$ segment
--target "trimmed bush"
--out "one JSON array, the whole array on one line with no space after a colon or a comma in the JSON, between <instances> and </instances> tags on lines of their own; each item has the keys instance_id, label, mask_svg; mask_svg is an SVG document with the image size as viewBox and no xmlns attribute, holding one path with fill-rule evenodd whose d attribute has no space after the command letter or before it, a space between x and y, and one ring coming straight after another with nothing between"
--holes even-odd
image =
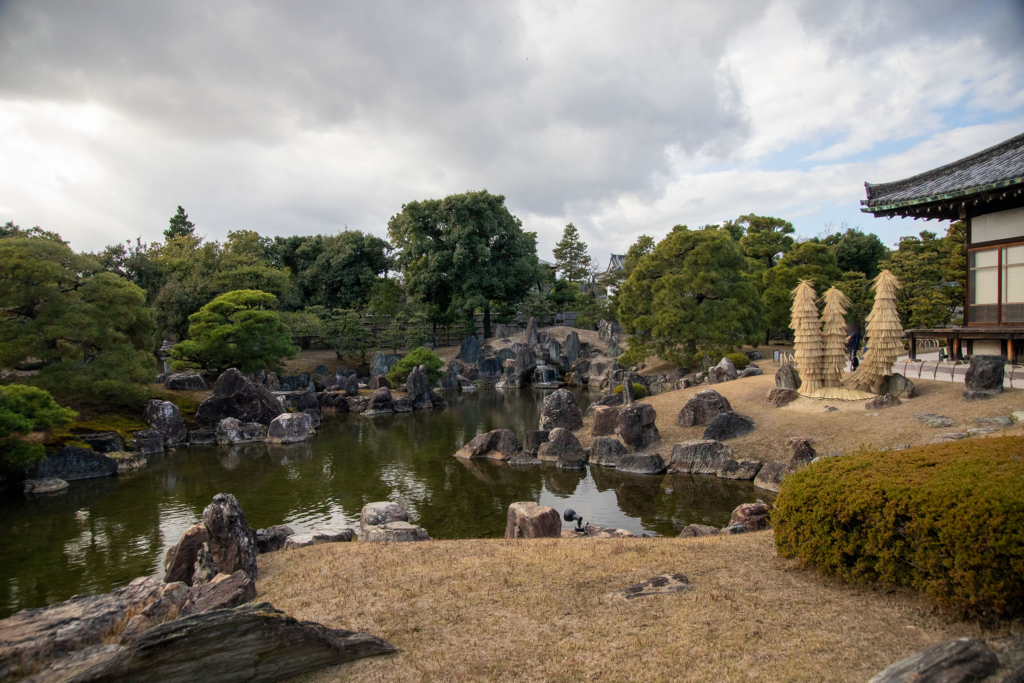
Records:
<instances>
[{"instance_id":1,"label":"trimmed bush","mask_svg":"<svg viewBox=\"0 0 1024 683\"><path fill-rule=\"evenodd\" d=\"M728 359L733 363L737 370L741 371L747 367L748 367L751 361L745 354L739 353L731 353L723 356Z\"/></svg>"},{"instance_id":2,"label":"trimmed bush","mask_svg":"<svg viewBox=\"0 0 1024 683\"><path fill-rule=\"evenodd\" d=\"M648 397L648 390L642 384L636 383L632 384L634 399L640 399ZM621 384L613 390L613 393L621 393L623 390L623 385Z\"/></svg>"},{"instance_id":3,"label":"trimmed bush","mask_svg":"<svg viewBox=\"0 0 1024 683\"><path fill-rule=\"evenodd\" d=\"M49 393L39 388L20 385L0 386L0 465L18 469L26 469L45 458L45 452L43 444L37 441L27 441L23 438L33 432L68 425L78 415L72 410L58 405Z\"/></svg>"},{"instance_id":4,"label":"trimmed bush","mask_svg":"<svg viewBox=\"0 0 1024 683\"><path fill-rule=\"evenodd\" d=\"M772 518L777 549L781 557L796 558L829 574L855 581L911 586L930 595L942 605L967 616L1011 618L1024 614L1024 437L997 437L922 446L900 451L881 452L864 449L854 455L818 461L788 477L776 500Z\"/></svg>"},{"instance_id":5,"label":"trimmed bush","mask_svg":"<svg viewBox=\"0 0 1024 683\"><path fill-rule=\"evenodd\" d=\"M432 386L440 379L443 374L441 370L444 366L444 361L431 350L425 347L417 347L395 364L387 374L387 379L394 386L406 381L409 374L418 366L424 365L429 380Z\"/></svg>"}]
</instances>

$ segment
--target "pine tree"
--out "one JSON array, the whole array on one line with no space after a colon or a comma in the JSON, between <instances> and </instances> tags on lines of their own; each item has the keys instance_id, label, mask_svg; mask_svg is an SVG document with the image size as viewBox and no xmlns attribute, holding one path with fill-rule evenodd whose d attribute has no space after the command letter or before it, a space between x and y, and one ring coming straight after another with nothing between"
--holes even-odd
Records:
<instances>
[{"instance_id":1,"label":"pine tree","mask_svg":"<svg viewBox=\"0 0 1024 683\"><path fill-rule=\"evenodd\" d=\"M556 268L567 281L574 282L583 282L588 278L591 260L587 252L588 245L580 239L579 233L573 224L569 223L565 227L562 238L557 244L553 251L556 262Z\"/></svg>"},{"instance_id":2,"label":"pine tree","mask_svg":"<svg viewBox=\"0 0 1024 683\"><path fill-rule=\"evenodd\" d=\"M830 287L821 298L826 303L821 319L823 331L823 386L828 387L840 387L847 361L846 350L846 324L845 317L850 300L844 293L835 287Z\"/></svg>"},{"instance_id":3,"label":"pine tree","mask_svg":"<svg viewBox=\"0 0 1024 683\"><path fill-rule=\"evenodd\" d=\"M188 220L188 216L184 211L183 207L178 205L176 214L172 216L169 222L169 227L164 232L165 240L191 235L194 233L195 226L192 222Z\"/></svg>"},{"instance_id":4,"label":"pine tree","mask_svg":"<svg viewBox=\"0 0 1024 683\"><path fill-rule=\"evenodd\" d=\"M843 384L848 388L876 393L880 391L884 378L892 374L892 365L903 349L902 337L903 331L896 305L897 290L901 288L901 282L886 268L874 279L873 288L876 292L874 305L867 319L868 350L859 368Z\"/></svg>"},{"instance_id":5,"label":"pine tree","mask_svg":"<svg viewBox=\"0 0 1024 683\"><path fill-rule=\"evenodd\" d=\"M806 395L822 388L823 368L823 354L824 350L818 316L817 306L815 302L817 297L811 280L802 280L792 292L793 298L791 327L794 331L794 357L799 369L802 382L800 391Z\"/></svg>"}]
</instances>

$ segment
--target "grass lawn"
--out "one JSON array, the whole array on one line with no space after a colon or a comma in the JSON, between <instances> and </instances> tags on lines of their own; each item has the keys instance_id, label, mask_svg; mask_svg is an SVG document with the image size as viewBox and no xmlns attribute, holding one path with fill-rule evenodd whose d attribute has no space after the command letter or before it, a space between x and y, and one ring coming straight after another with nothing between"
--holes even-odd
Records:
<instances>
[{"instance_id":1,"label":"grass lawn","mask_svg":"<svg viewBox=\"0 0 1024 683\"><path fill-rule=\"evenodd\" d=\"M676 418L688 399L702 389L714 389L727 398L736 412L753 418L757 426L752 433L726 442L736 457L763 461L786 460L792 455L785 441L794 436L812 438L819 453L857 449L861 445L872 445L876 448L926 444L944 432L964 432L977 425L971 420L981 417L1008 416L1015 411L1024 410L1024 390L1008 390L986 401L968 402L962 398L964 384L929 380L913 380L920 396L903 400L902 405L879 411L866 411L863 402L847 402L802 398L782 408L771 407L764 398L774 385L775 365L769 361L759 363L766 374L711 386L706 385L662 394L642 399L655 407L661 442L651 449L667 456L676 442L701 438L705 427L681 427L676 424ZM957 422L953 427L935 429L914 420L915 413L937 413ZM593 441L590 435L592 420L588 418L577 434L585 447ZM1015 425L1005 430L1006 434L1020 434L1022 427ZM836 407L838 411L828 412L826 406ZM993 433L1001 436L1005 431L1000 429ZM591 396L595 401L599 395L592 391Z\"/></svg>"},{"instance_id":2,"label":"grass lawn","mask_svg":"<svg viewBox=\"0 0 1024 683\"><path fill-rule=\"evenodd\" d=\"M296 617L379 635L402 648L399 654L326 669L295 680L330 681L520 680L525 681L865 681L887 665L941 640L962 636L994 635L975 624L946 621L925 598L904 589L872 589L827 579L776 557L771 531L739 536L691 539L533 540L460 540L386 545L363 543L331 544L260 556L259 596ZM609 594L654 575L684 573L695 587L691 592L626 600Z\"/></svg>"}]
</instances>

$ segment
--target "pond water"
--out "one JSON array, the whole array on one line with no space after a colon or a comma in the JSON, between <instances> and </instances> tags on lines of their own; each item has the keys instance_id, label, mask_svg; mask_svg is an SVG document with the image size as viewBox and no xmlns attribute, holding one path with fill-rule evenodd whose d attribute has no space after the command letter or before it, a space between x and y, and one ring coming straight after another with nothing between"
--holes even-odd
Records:
<instances>
[{"instance_id":1,"label":"pond water","mask_svg":"<svg viewBox=\"0 0 1024 683\"><path fill-rule=\"evenodd\" d=\"M369 501L394 500L406 507L413 522L422 526L436 539L502 538L509 503L530 500L559 509L572 507L590 523L654 535L674 535L689 523L725 526L735 506L772 495L747 483L699 475L635 476L596 466L583 471L560 471L552 464L513 467L496 461L464 461L451 455L479 432L511 427L522 440L528 429L537 429L544 391L525 389L518 391L487 390L450 397L447 409L370 418L347 414L327 415L316 437L302 444L183 448L150 459L148 467L126 475L73 482L65 493L37 499L12 493L0 498L0 619L26 607L42 606L79 594L107 591L142 575L162 574L162 559L184 530L199 520L203 509L217 492L229 492L238 498L252 528L288 523L297 533L325 523L358 526L359 510ZM577 393L582 410L590 403L588 393Z\"/></svg>"}]
</instances>

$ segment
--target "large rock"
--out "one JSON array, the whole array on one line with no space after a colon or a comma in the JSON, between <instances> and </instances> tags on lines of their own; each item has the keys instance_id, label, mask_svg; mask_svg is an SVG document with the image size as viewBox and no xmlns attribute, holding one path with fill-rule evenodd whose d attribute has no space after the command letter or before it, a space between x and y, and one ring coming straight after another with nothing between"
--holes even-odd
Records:
<instances>
[{"instance_id":1,"label":"large rock","mask_svg":"<svg viewBox=\"0 0 1024 683\"><path fill-rule=\"evenodd\" d=\"M457 364L453 362L448 365L446 371L440 381L440 388L448 390L457 389L459 388L459 376Z\"/></svg>"},{"instance_id":2,"label":"large rock","mask_svg":"<svg viewBox=\"0 0 1024 683\"><path fill-rule=\"evenodd\" d=\"M755 487L761 488L775 492L779 491L786 476L794 472L788 463L779 461L765 463L758 473L754 480Z\"/></svg>"},{"instance_id":3,"label":"large rock","mask_svg":"<svg viewBox=\"0 0 1024 683\"><path fill-rule=\"evenodd\" d=\"M557 538L561 536L562 522L558 511L548 506L541 506L533 502L515 502L508 507L507 518L507 524L504 539Z\"/></svg>"},{"instance_id":4,"label":"large rock","mask_svg":"<svg viewBox=\"0 0 1024 683\"><path fill-rule=\"evenodd\" d=\"M712 526L697 524L690 524L683 528L678 535L679 538L689 538L711 536L715 536L720 535L721 531L717 528Z\"/></svg>"},{"instance_id":5,"label":"large rock","mask_svg":"<svg viewBox=\"0 0 1024 683\"><path fill-rule=\"evenodd\" d=\"M255 532L250 528L243 511L236 498L230 494L217 494L203 512L203 522L208 534L207 547L217 573L230 574L240 570L249 578L255 579L257 572L256 558L258 551Z\"/></svg>"},{"instance_id":6,"label":"large rock","mask_svg":"<svg viewBox=\"0 0 1024 683\"><path fill-rule=\"evenodd\" d=\"M524 451L531 455L536 456L542 444L548 441L550 433L548 430L531 430L526 432L525 436Z\"/></svg>"},{"instance_id":7,"label":"large rock","mask_svg":"<svg viewBox=\"0 0 1024 683\"><path fill-rule=\"evenodd\" d=\"M218 423L216 430L216 439L218 444L226 445L262 442L266 440L267 430L266 426L257 422L244 423L235 418L225 418Z\"/></svg>"},{"instance_id":8,"label":"large rock","mask_svg":"<svg viewBox=\"0 0 1024 683\"><path fill-rule=\"evenodd\" d=\"M359 381L354 373L343 379L344 381L342 385L340 382L339 386L342 386L345 393L350 397L357 397L359 392Z\"/></svg>"},{"instance_id":9,"label":"large rock","mask_svg":"<svg viewBox=\"0 0 1024 683\"><path fill-rule=\"evenodd\" d=\"M666 470L666 466L663 459L659 453L632 453L620 456L617 468L619 471L640 474L663 474Z\"/></svg>"},{"instance_id":10,"label":"large rock","mask_svg":"<svg viewBox=\"0 0 1024 683\"><path fill-rule=\"evenodd\" d=\"M154 429L148 430L138 430L133 432L134 446L133 451L139 455L148 455L161 453L165 450L165 446L163 434L159 431Z\"/></svg>"},{"instance_id":11,"label":"large rock","mask_svg":"<svg viewBox=\"0 0 1024 683\"><path fill-rule=\"evenodd\" d=\"M194 571L194 567L199 551L208 540L208 535L204 524L196 524L185 531L177 544L168 550L164 562L165 575L163 580L168 583L181 582L191 586Z\"/></svg>"},{"instance_id":12,"label":"large rock","mask_svg":"<svg viewBox=\"0 0 1024 683\"><path fill-rule=\"evenodd\" d=\"M567 335L565 343L565 355L567 356L570 367L574 365L580 357L580 342L578 333L574 330Z\"/></svg>"},{"instance_id":13,"label":"large rock","mask_svg":"<svg viewBox=\"0 0 1024 683\"><path fill-rule=\"evenodd\" d=\"M143 417L149 426L162 434L165 446L171 447L187 442L188 436L187 428L178 407L173 403L156 399L150 399L147 403Z\"/></svg>"},{"instance_id":14,"label":"large rock","mask_svg":"<svg viewBox=\"0 0 1024 683\"><path fill-rule=\"evenodd\" d=\"M459 359L467 363L474 364L478 361L481 349L481 342L475 335L471 335L462 341L460 345Z\"/></svg>"},{"instance_id":15,"label":"large rock","mask_svg":"<svg viewBox=\"0 0 1024 683\"><path fill-rule=\"evenodd\" d=\"M258 552L262 554L264 553L275 552L283 549L287 539L295 533L293 529L286 525L275 525L264 529L258 529L256 532L256 540Z\"/></svg>"},{"instance_id":16,"label":"large rock","mask_svg":"<svg viewBox=\"0 0 1024 683\"><path fill-rule=\"evenodd\" d=\"M602 437L614 434L617 426L620 409L615 407L598 405L594 408L593 415L593 423L591 431L591 435L595 437Z\"/></svg>"},{"instance_id":17,"label":"large rock","mask_svg":"<svg viewBox=\"0 0 1024 683\"><path fill-rule=\"evenodd\" d=\"M120 644L128 644L134 641L147 629L173 619L177 617L187 598L189 586L182 582L166 583L163 588L145 608L129 620L120 636Z\"/></svg>"},{"instance_id":18,"label":"large rock","mask_svg":"<svg viewBox=\"0 0 1024 683\"><path fill-rule=\"evenodd\" d=\"M792 470L796 471L808 465L815 459L817 455L811 441L805 438L799 437L793 437L787 440L787 445L792 449L792 454L789 465Z\"/></svg>"},{"instance_id":19,"label":"large rock","mask_svg":"<svg viewBox=\"0 0 1024 683\"><path fill-rule=\"evenodd\" d=\"M254 581L239 570L231 574L217 574L211 581L191 588L188 592L186 601L181 610L180 615L185 617L197 614L203 614L212 610L232 608L254 600L256 596L256 586Z\"/></svg>"},{"instance_id":20,"label":"large rock","mask_svg":"<svg viewBox=\"0 0 1024 683\"><path fill-rule=\"evenodd\" d=\"M232 609L213 610L204 614L173 620L148 629L129 645L112 647L89 663L64 672L61 678L44 678L43 681L72 680L82 683L96 683L114 681L126 683L152 683L156 681L217 681L221 683L268 683L290 679L300 674L366 657L393 653L397 649L385 641L367 634L327 628L314 622L300 622L264 602L249 604Z\"/></svg>"},{"instance_id":21,"label":"large rock","mask_svg":"<svg viewBox=\"0 0 1024 683\"><path fill-rule=\"evenodd\" d=\"M425 529L406 522L392 522L379 526L369 527L361 540L367 542L410 542L431 540Z\"/></svg>"},{"instance_id":22,"label":"large rock","mask_svg":"<svg viewBox=\"0 0 1024 683\"><path fill-rule=\"evenodd\" d=\"M188 431L188 438L190 446L208 445L212 445L216 444L216 429L205 427L198 429Z\"/></svg>"},{"instance_id":23,"label":"large rock","mask_svg":"<svg viewBox=\"0 0 1024 683\"><path fill-rule=\"evenodd\" d=\"M999 667L998 658L985 644L981 639L963 637L937 644L891 665L870 679L869 683L971 683L988 679ZM1021 680L1021 676L1010 676L1004 680L1015 682Z\"/></svg>"},{"instance_id":24,"label":"large rock","mask_svg":"<svg viewBox=\"0 0 1024 683\"><path fill-rule=\"evenodd\" d=\"M200 374L193 372L184 372L182 373L175 373L168 376L164 383L165 388L172 390L195 391L205 391L209 389L208 385L204 379Z\"/></svg>"},{"instance_id":25,"label":"large rock","mask_svg":"<svg viewBox=\"0 0 1024 683\"><path fill-rule=\"evenodd\" d=\"M387 387L382 387L376 390L368 405L366 411L362 413L363 416L370 417L381 415L391 414L395 412L395 405L394 400L390 391Z\"/></svg>"},{"instance_id":26,"label":"large rock","mask_svg":"<svg viewBox=\"0 0 1024 683\"><path fill-rule=\"evenodd\" d=\"M732 412L717 415L703 433L703 439L725 440L742 436L753 431L755 424L751 418Z\"/></svg>"},{"instance_id":27,"label":"large rock","mask_svg":"<svg viewBox=\"0 0 1024 683\"><path fill-rule=\"evenodd\" d=\"M270 423L266 439L267 443L293 443L302 441L310 437L313 431L312 417L303 411L299 413L284 413L274 418Z\"/></svg>"},{"instance_id":28,"label":"large rock","mask_svg":"<svg viewBox=\"0 0 1024 683\"><path fill-rule=\"evenodd\" d=\"M383 376L388 373L388 367L385 354L379 350L372 355L370 363L370 373L371 377Z\"/></svg>"},{"instance_id":29,"label":"large rock","mask_svg":"<svg viewBox=\"0 0 1024 683\"><path fill-rule=\"evenodd\" d=\"M315 391L307 389L299 398L297 402L297 410L302 411L310 408L315 409L319 408L319 402Z\"/></svg>"},{"instance_id":30,"label":"large rock","mask_svg":"<svg viewBox=\"0 0 1024 683\"><path fill-rule=\"evenodd\" d=\"M1001 393L1003 389L1005 360L1002 356L992 355L976 355L972 357L965 376L965 387L968 392L991 394Z\"/></svg>"},{"instance_id":31,"label":"large rock","mask_svg":"<svg viewBox=\"0 0 1024 683\"><path fill-rule=\"evenodd\" d=\"M750 460L729 460L717 473L718 478L737 480L745 480L747 481L755 479L757 475L763 466L763 462Z\"/></svg>"},{"instance_id":32,"label":"large rock","mask_svg":"<svg viewBox=\"0 0 1024 683\"><path fill-rule=\"evenodd\" d=\"M883 381L881 392L883 394L889 393L898 398L914 398L916 395L916 387L912 382L900 373L894 373L893 375L886 377Z\"/></svg>"},{"instance_id":33,"label":"large rock","mask_svg":"<svg viewBox=\"0 0 1024 683\"><path fill-rule=\"evenodd\" d=\"M503 369L502 360L497 357L484 358L479 360L479 375L481 379L490 380L494 380L501 376Z\"/></svg>"},{"instance_id":34,"label":"large rock","mask_svg":"<svg viewBox=\"0 0 1024 683\"><path fill-rule=\"evenodd\" d=\"M546 348L547 348L549 362L558 363L559 357L563 355L561 344L556 340L552 339L547 342Z\"/></svg>"},{"instance_id":35,"label":"large rock","mask_svg":"<svg viewBox=\"0 0 1024 683\"><path fill-rule=\"evenodd\" d=\"M693 440L674 444L669 464L670 472L675 473L708 474L716 474L728 463L732 461L732 453L729 447L716 440Z\"/></svg>"},{"instance_id":36,"label":"large rock","mask_svg":"<svg viewBox=\"0 0 1024 683\"><path fill-rule=\"evenodd\" d=\"M768 391L766 399L768 404L777 407L782 407L796 400L800 397L799 393L793 389L778 387L774 387Z\"/></svg>"},{"instance_id":37,"label":"large rock","mask_svg":"<svg viewBox=\"0 0 1024 683\"><path fill-rule=\"evenodd\" d=\"M575 397L567 389L560 389L544 397L539 427L540 430L550 430L560 428L576 431L582 427L583 418Z\"/></svg>"},{"instance_id":38,"label":"large rock","mask_svg":"<svg viewBox=\"0 0 1024 683\"><path fill-rule=\"evenodd\" d=\"M696 393L689 399L677 416L677 424L686 427L710 424L715 416L722 413L732 412L732 407L728 400L715 390L708 389Z\"/></svg>"},{"instance_id":39,"label":"large rock","mask_svg":"<svg viewBox=\"0 0 1024 683\"><path fill-rule=\"evenodd\" d=\"M126 621L128 613L140 611L162 592L164 583L153 578L140 578L123 587L101 595L79 595L47 607L22 610L0 621L0 678L5 680L31 674L40 662L91 646L100 644L105 637Z\"/></svg>"},{"instance_id":40,"label":"large rock","mask_svg":"<svg viewBox=\"0 0 1024 683\"><path fill-rule=\"evenodd\" d=\"M891 394L887 393L877 397L865 403L865 410L879 410L894 407L901 405L902 401Z\"/></svg>"},{"instance_id":41,"label":"large rock","mask_svg":"<svg viewBox=\"0 0 1024 683\"><path fill-rule=\"evenodd\" d=\"M729 526L740 524L746 526L749 531L754 532L769 528L769 517L771 509L768 505L759 501L754 503L741 504L734 509L731 515Z\"/></svg>"},{"instance_id":42,"label":"large rock","mask_svg":"<svg viewBox=\"0 0 1024 683\"><path fill-rule=\"evenodd\" d=\"M602 436L595 439L590 448L590 454L588 460L590 463L607 467L617 467L621 458L628 453L627 449L621 442L616 439Z\"/></svg>"},{"instance_id":43,"label":"large rock","mask_svg":"<svg viewBox=\"0 0 1024 683\"><path fill-rule=\"evenodd\" d=\"M585 453L577 437L571 432L563 428L557 428L550 431L548 440L540 445L537 455L537 459L548 461L557 461L561 459L576 459L581 457L585 460Z\"/></svg>"},{"instance_id":44,"label":"large rock","mask_svg":"<svg viewBox=\"0 0 1024 683\"><path fill-rule=\"evenodd\" d=\"M94 452L88 449L65 446L58 454L49 456L31 471L29 478L36 479L58 478L66 481L70 481L115 475L118 469L116 461L108 456Z\"/></svg>"},{"instance_id":45,"label":"large rock","mask_svg":"<svg viewBox=\"0 0 1024 683\"><path fill-rule=\"evenodd\" d=\"M360 519L360 535L365 534L370 527L381 526L391 522L408 521L408 513L397 503L386 501L366 504L361 510Z\"/></svg>"},{"instance_id":46,"label":"large rock","mask_svg":"<svg viewBox=\"0 0 1024 683\"><path fill-rule=\"evenodd\" d=\"M722 358L719 364L709 369L707 375L708 384L716 384L731 381L737 379L738 373L732 361L727 358Z\"/></svg>"},{"instance_id":47,"label":"large rock","mask_svg":"<svg viewBox=\"0 0 1024 683\"><path fill-rule=\"evenodd\" d=\"M381 388L386 388L391 389L392 387L390 382L386 376L372 376L368 384L368 389L376 391Z\"/></svg>"},{"instance_id":48,"label":"large rock","mask_svg":"<svg viewBox=\"0 0 1024 683\"><path fill-rule=\"evenodd\" d=\"M343 391L333 392L335 391L325 391L318 395L319 408L323 412L349 412L348 394Z\"/></svg>"},{"instance_id":49,"label":"large rock","mask_svg":"<svg viewBox=\"0 0 1024 683\"><path fill-rule=\"evenodd\" d=\"M514 367L514 377L520 387L528 385L532 382L533 375L537 365L536 358L532 350L528 347L524 347L517 352Z\"/></svg>"},{"instance_id":50,"label":"large rock","mask_svg":"<svg viewBox=\"0 0 1024 683\"><path fill-rule=\"evenodd\" d=\"M522 449L514 432L507 429L498 429L478 435L456 452L455 457L470 459L475 458L488 458L500 460L506 460L512 457Z\"/></svg>"},{"instance_id":51,"label":"large rock","mask_svg":"<svg viewBox=\"0 0 1024 683\"><path fill-rule=\"evenodd\" d=\"M559 456L556 462L556 467L561 470L582 470L586 469L586 464L587 460L585 451L567 452Z\"/></svg>"},{"instance_id":52,"label":"large rock","mask_svg":"<svg viewBox=\"0 0 1024 683\"><path fill-rule=\"evenodd\" d=\"M634 403L623 408L619 415L616 429L616 433L627 447L634 451L642 451L657 443L660 439L660 434L655 424L656 418L656 411L650 404L642 403Z\"/></svg>"},{"instance_id":53,"label":"large rock","mask_svg":"<svg viewBox=\"0 0 1024 683\"><path fill-rule=\"evenodd\" d=\"M527 323L525 331L525 342L528 346L532 346L538 344L538 327L535 317L531 316Z\"/></svg>"},{"instance_id":54,"label":"large rock","mask_svg":"<svg viewBox=\"0 0 1024 683\"><path fill-rule=\"evenodd\" d=\"M431 397L433 392L430 384L426 370L424 365L420 365L409 374L406 382L407 396L415 409L420 409L431 408L433 404Z\"/></svg>"},{"instance_id":55,"label":"large rock","mask_svg":"<svg viewBox=\"0 0 1024 683\"><path fill-rule=\"evenodd\" d=\"M248 380L235 368L225 370L214 384L212 396L200 405L196 412L196 420L205 423L219 423L226 418L234 418L242 422L257 422L268 426L272 419L284 412L280 403L266 387L256 385Z\"/></svg>"},{"instance_id":56,"label":"large rock","mask_svg":"<svg viewBox=\"0 0 1024 683\"><path fill-rule=\"evenodd\" d=\"M76 435L76 439L88 444L95 453L107 453L121 451L125 450L122 438L117 431L99 433Z\"/></svg>"},{"instance_id":57,"label":"large rock","mask_svg":"<svg viewBox=\"0 0 1024 683\"><path fill-rule=\"evenodd\" d=\"M776 372L775 379L776 387L787 389L798 390L803 383L795 366L791 365L784 365Z\"/></svg>"}]
</instances>

